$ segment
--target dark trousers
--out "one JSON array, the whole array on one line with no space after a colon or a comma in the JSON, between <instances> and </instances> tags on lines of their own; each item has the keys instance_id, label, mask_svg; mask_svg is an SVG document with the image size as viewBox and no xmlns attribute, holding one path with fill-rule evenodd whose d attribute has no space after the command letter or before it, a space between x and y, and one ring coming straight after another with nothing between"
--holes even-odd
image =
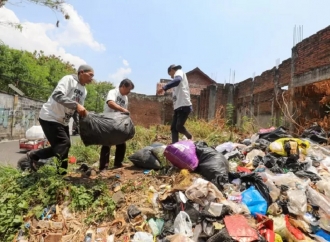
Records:
<instances>
[{"instance_id":1,"label":"dark trousers","mask_svg":"<svg viewBox=\"0 0 330 242\"><path fill-rule=\"evenodd\" d=\"M181 108L174 110L173 121L172 119L171 129L172 139L172 143L175 143L179 141L179 133L183 134L184 135L189 139L193 138L192 137L192 135L188 132L184 126L185 123L191 111L190 112L190 107L183 107L185 108Z\"/></svg>"},{"instance_id":2,"label":"dark trousers","mask_svg":"<svg viewBox=\"0 0 330 242\"><path fill-rule=\"evenodd\" d=\"M33 160L46 159L56 156L60 160L61 164L61 168L68 169L68 155L71 144L69 132L69 127L56 122L52 122L43 120L39 118L39 121L45 135L49 142L51 146L46 148L35 151L30 153L30 156Z\"/></svg>"},{"instance_id":3,"label":"dark trousers","mask_svg":"<svg viewBox=\"0 0 330 242\"><path fill-rule=\"evenodd\" d=\"M109 165L110 156L110 152L111 146L103 146L101 147L100 160L100 164L99 168L100 170L107 169ZM114 162L114 166L121 166L124 159L125 154L126 150L126 143L122 144L116 145L115 158Z\"/></svg>"}]
</instances>

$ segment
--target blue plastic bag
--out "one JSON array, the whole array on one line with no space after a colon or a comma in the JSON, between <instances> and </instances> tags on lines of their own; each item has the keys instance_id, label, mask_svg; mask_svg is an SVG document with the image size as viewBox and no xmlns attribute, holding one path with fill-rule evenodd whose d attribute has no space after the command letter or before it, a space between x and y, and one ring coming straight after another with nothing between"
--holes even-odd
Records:
<instances>
[{"instance_id":1,"label":"blue plastic bag","mask_svg":"<svg viewBox=\"0 0 330 242\"><path fill-rule=\"evenodd\" d=\"M321 229L314 234L318 236L321 237L327 241L330 241L330 234L322 229Z\"/></svg>"},{"instance_id":2,"label":"blue plastic bag","mask_svg":"<svg viewBox=\"0 0 330 242\"><path fill-rule=\"evenodd\" d=\"M267 211L267 202L255 188L256 187L252 186L246 190L242 192L242 202L246 205L253 216L255 216L257 212L258 213L265 215Z\"/></svg>"}]
</instances>

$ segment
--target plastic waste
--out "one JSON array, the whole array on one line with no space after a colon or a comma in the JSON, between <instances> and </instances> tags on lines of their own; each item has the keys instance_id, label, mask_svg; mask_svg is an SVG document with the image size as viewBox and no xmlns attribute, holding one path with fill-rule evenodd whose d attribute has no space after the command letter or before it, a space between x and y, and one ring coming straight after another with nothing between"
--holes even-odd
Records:
<instances>
[{"instance_id":1,"label":"plastic waste","mask_svg":"<svg viewBox=\"0 0 330 242\"><path fill-rule=\"evenodd\" d=\"M241 240L244 239L244 241L254 241L258 240L258 234L256 230L251 227L248 223L247 219L242 215L232 215L230 216L226 216L224 219L225 224L229 235L234 239L239 241L243 241ZM219 241L223 241L221 240L216 240Z\"/></svg>"},{"instance_id":2,"label":"plastic waste","mask_svg":"<svg viewBox=\"0 0 330 242\"><path fill-rule=\"evenodd\" d=\"M271 143L269 146L270 151L282 156L289 156L290 154L290 152L286 149L285 144L288 142L293 142L297 143L298 147L300 152L306 155L308 150L310 146L310 144L307 140L303 140L295 138L281 138ZM292 149L291 152L293 152Z\"/></svg>"},{"instance_id":3,"label":"plastic waste","mask_svg":"<svg viewBox=\"0 0 330 242\"><path fill-rule=\"evenodd\" d=\"M265 215L267 211L267 203L266 201L255 188L256 187L252 186L246 190L242 192L242 202L247 205L251 213L251 214L255 216L258 213Z\"/></svg>"},{"instance_id":4,"label":"plastic waste","mask_svg":"<svg viewBox=\"0 0 330 242\"><path fill-rule=\"evenodd\" d=\"M86 232L84 240L84 242L93 242L95 239L95 233L90 227Z\"/></svg>"},{"instance_id":5,"label":"plastic waste","mask_svg":"<svg viewBox=\"0 0 330 242\"><path fill-rule=\"evenodd\" d=\"M269 193L272 199L272 201L276 201L280 194L280 189L276 187L274 183L271 181L267 179L264 182L268 189L269 189ZM266 177L268 176L265 173Z\"/></svg>"},{"instance_id":6,"label":"plastic waste","mask_svg":"<svg viewBox=\"0 0 330 242\"><path fill-rule=\"evenodd\" d=\"M254 149L250 151L246 156L246 160L249 162L253 162L254 158L257 156L264 157L265 155L266 154L262 151L257 149Z\"/></svg>"},{"instance_id":7,"label":"plastic waste","mask_svg":"<svg viewBox=\"0 0 330 242\"><path fill-rule=\"evenodd\" d=\"M164 220L162 219L158 219L160 218L154 219L153 218L148 221L149 226L151 229L154 236L157 236L161 234L162 229L164 225Z\"/></svg>"},{"instance_id":8,"label":"plastic waste","mask_svg":"<svg viewBox=\"0 0 330 242\"><path fill-rule=\"evenodd\" d=\"M330 215L330 202L321 194L312 188L308 186L307 189L307 193L306 191L307 197L310 201L312 205L316 205L320 207L325 213L325 214Z\"/></svg>"},{"instance_id":9,"label":"plastic waste","mask_svg":"<svg viewBox=\"0 0 330 242\"><path fill-rule=\"evenodd\" d=\"M198 165L198 159L196 154L196 150L195 146L193 142L189 140L185 141L180 141L173 144L167 146L164 152L164 156L175 166L181 169L187 169L191 171L195 170Z\"/></svg>"},{"instance_id":10,"label":"plastic waste","mask_svg":"<svg viewBox=\"0 0 330 242\"><path fill-rule=\"evenodd\" d=\"M222 144L217 146L215 149L220 153L228 153L234 150L235 148L234 144L231 142L226 142Z\"/></svg>"},{"instance_id":11,"label":"plastic waste","mask_svg":"<svg viewBox=\"0 0 330 242\"><path fill-rule=\"evenodd\" d=\"M307 198L305 193L305 189L301 189L303 190L291 190L287 191L287 195L289 199L288 204L287 204L289 212L298 215L303 215L306 213L307 209Z\"/></svg>"},{"instance_id":12,"label":"plastic waste","mask_svg":"<svg viewBox=\"0 0 330 242\"><path fill-rule=\"evenodd\" d=\"M143 232L136 232L133 237L132 242L153 242L153 235L149 233Z\"/></svg>"},{"instance_id":13,"label":"plastic waste","mask_svg":"<svg viewBox=\"0 0 330 242\"><path fill-rule=\"evenodd\" d=\"M182 211L180 211L176 218L175 218L173 226L174 228L174 233L184 235L188 237L192 237L193 235L192 227L192 223L189 216L186 212Z\"/></svg>"},{"instance_id":14,"label":"plastic waste","mask_svg":"<svg viewBox=\"0 0 330 242\"><path fill-rule=\"evenodd\" d=\"M115 242L115 235L113 234L108 236L107 235L107 239L106 242Z\"/></svg>"}]
</instances>

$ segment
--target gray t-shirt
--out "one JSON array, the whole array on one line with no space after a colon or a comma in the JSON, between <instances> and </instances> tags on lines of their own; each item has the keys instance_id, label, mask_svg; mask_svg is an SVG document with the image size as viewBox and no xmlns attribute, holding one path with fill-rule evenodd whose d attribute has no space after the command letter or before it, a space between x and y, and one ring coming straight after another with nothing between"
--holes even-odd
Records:
<instances>
[{"instance_id":1,"label":"gray t-shirt","mask_svg":"<svg viewBox=\"0 0 330 242\"><path fill-rule=\"evenodd\" d=\"M190 91L188 81L185 73L180 69L175 72L174 77L179 76L182 78L179 85L175 87L174 86L173 95L173 100L174 110L176 110L178 108L186 106L191 106L192 104L190 98Z\"/></svg>"},{"instance_id":2,"label":"gray t-shirt","mask_svg":"<svg viewBox=\"0 0 330 242\"><path fill-rule=\"evenodd\" d=\"M78 103L84 106L84 101L86 97L87 93L85 86L81 85L78 80L77 76L73 75L65 75L59 82L51 95L46 103L41 108L39 116L42 120L60 123L67 126L71 117L72 117L76 110L76 104ZM55 100L57 94L64 94L59 99Z\"/></svg>"}]
</instances>

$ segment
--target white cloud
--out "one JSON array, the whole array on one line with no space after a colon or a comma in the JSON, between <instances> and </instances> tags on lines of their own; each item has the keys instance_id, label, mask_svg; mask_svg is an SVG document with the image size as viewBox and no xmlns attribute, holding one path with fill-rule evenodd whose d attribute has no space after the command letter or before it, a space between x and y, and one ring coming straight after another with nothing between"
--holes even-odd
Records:
<instances>
[{"instance_id":1,"label":"white cloud","mask_svg":"<svg viewBox=\"0 0 330 242\"><path fill-rule=\"evenodd\" d=\"M23 26L22 32L8 25L0 24L0 40L11 47L16 49L20 49L29 51L42 50L47 55L53 54L57 56L61 56L62 60L68 61L77 67L82 64L86 64L86 61L79 57L71 54L64 48L65 46L81 44L82 45L86 45L95 50L103 50L105 49L103 45L94 40L89 27L77 13L70 4L64 6L70 16L70 20L58 29L53 23L43 23L21 22L14 12L4 7L0 8L0 23L8 22L19 23ZM67 32L72 31L72 35Z\"/></svg>"},{"instance_id":2,"label":"white cloud","mask_svg":"<svg viewBox=\"0 0 330 242\"><path fill-rule=\"evenodd\" d=\"M121 67L117 69L115 73L109 75L110 81L114 83L115 86L118 86L121 81L129 75L132 71L130 67L129 66L129 62L127 60L123 59L122 64L123 62L124 67Z\"/></svg>"},{"instance_id":3,"label":"white cloud","mask_svg":"<svg viewBox=\"0 0 330 242\"><path fill-rule=\"evenodd\" d=\"M129 66L129 65L128 61L124 59L123 62L124 66Z\"/></svg>"},{"instance_id":4,"label":"white cloud","mask_svg":"<svg viewBox=\"0 0 330 242\"><path fill-rule=\"evenodd\" d=\"M65 30L57 36L57 39L62 46L68 46L76 44L80 45L80 44L88 46L94 50L99 51L105 51L105 46L97 42L93 37L90 27L77 12L72 5L67 4L63 4L63 8L65 12L70 16L69 20L64 22Z\"/></svg>"}]
</instances>

